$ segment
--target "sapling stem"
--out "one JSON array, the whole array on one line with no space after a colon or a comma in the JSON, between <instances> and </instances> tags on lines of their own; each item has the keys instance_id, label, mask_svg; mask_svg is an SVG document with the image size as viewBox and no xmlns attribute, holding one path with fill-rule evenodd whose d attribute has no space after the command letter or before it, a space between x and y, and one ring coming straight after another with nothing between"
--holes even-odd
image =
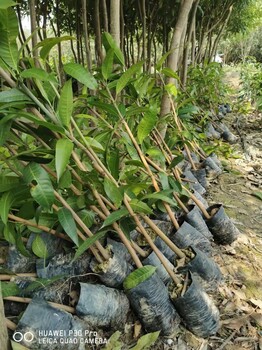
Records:
<instances>
[{"instance_id":1,"label":"sapling stem","mask_svg":"<svg viewBox=\"0 0 262 350\"><path fill-rule=\"evenodd\" d=\"M189 212L189 211L182 201L180 199L178 195L174 192L173 191L173 195L180 207L187 215Z\"/></svg>"},{"instance_id":2,"label":"sapling stem","mask_svg":"<svg viewBox=\"0 0 262 350\"><path fill-rule=\"evenodd\" d=\"M25 219L19 217L12 214L8 214L8 218L13 221L20 223L27 226L34 227L43 231L47 233L49 233L60 238L68 241L71 242L71 240L67 235L60 233L58 233L54 230L42 225L37 225L37 224Z\"/></svg>"},{"instance_id":3,"label":"sapling stem","mask_svg":"<svg viewBox=\"0 0 262 350\"><path fill-rule=\"evenodd\" d=\"M17 325L13 322L7 318L5 318L5 323L7 328L13 331L16 330Z\"/></svg>"},{"instance_id":4,"label":"sapling stem","mask_svg":"<svg viewBox=\"0 0 262 350\"><path fill-rule=\"evenodd\" d=\"M143 266L136 253L130 242L125 235L117 223L113 223L112 225L113 227L117 232L120 238L128 250L137 267L139 268ZM111 213L110 212L105 205L100 197L98 192L94 189L93 188L93 193L99 204L105 215L106 216L107 216Z\"/></svg>"},{"instance_id":5,"label":"sapling stem","mask_svg":"<svg viewBox=\"0 0 262 350\"><path fill-rule=\"evenodd\" d=\"M145 251L138 246L135 242L131 240L131 244L133 248L136 252L137 253L143 257L146 257L147 255ZM107 218L107 215L106 215L97 208L97 207L93 205L89 207L98 214L101 219L104 220ZM125 246L127 245L122 241ZM116 230L116 225L115 227L113 226ZM120 227L117 224L118 228ZM140 267L142 266L138 266L136 267ZM130 255L132 256L131 253ZM130 251L129 252L130 254Z\"/></svg>"},{"instance_id":6,"label":"sapling stem","mask_svg":"<svg viewBox=\"0 0 262 350\"><path fill-rule=\"evenodd\" d=\"M90 238L91 236L92 238L93 234L76 213L64 199L57 191L54 191L55 196L63 205L66 208L70 211L73 216L73 217L77 223L84 231ZM94 243L97 248L105 260L108 260L110 257L108 253L101 244L101 243L97 241ZM85 235L84 238L82 239L86 239Z\"/></svg>"},{"instance_id":7,"label":"sapling stem","mask_svg":"<svg viewBox=\"0 0 262 350\"><path fill-rule=\"evenodd\" d=\"M38 276L37 275L36 273L19 273L12 275L4 274L0 274L0 281L10 281L12 278L17 277L26 277L24 278L31 277L33 279L34 279Z\"/></svg>"},{"instance_id":8,"label":"sapling stem","mask_svg":"<svg viewBox=\"0 0 262 350\"><path fill-rule=\"evenodd\" d=\"M75 314L75 309L72 307L65 305L52 302L47 301L47 303L54 307L55 307L61 310L66 311L72 314ZM8 297L4 297L3 299L7 301L11 301L23 303L29 304L32 300L31 298L27 298L14 296L10 296Z\"/></svg>"},{"instance_id":9,"label":"sapling stem","mask_svg":"<svg viewBox=\"0 0 262 350\"><path fill-rule=\"evenodd\" d=\"M156 246L147 232L139 220L137 216L133 211L125 195L124 201L126 206L126 207L136 223L140 230L140 231L143 235L152 249L155 253L166 270L176 285L181 283L179 279L175 274L173 270L171 270L162 254Z\"/></svg>"}]
</instances>

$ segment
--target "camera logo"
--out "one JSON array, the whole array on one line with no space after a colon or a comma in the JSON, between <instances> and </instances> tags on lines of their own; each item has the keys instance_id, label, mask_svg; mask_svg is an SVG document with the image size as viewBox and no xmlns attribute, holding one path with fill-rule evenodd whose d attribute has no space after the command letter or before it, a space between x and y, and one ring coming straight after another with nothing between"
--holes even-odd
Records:
<instances>
[{"instance_id":1,"label":"camera logo","mask_svg":"<svg viewBox=\"0 0 262 350\"><path fill-rule=\"evenodd\" d=\"M24 333L18 332L16 331L13 335L13 339L14 341L19 343L20 342L24 341L29 343L33 341L34 337L34 334L30 332L27 332L23 334Z\"/></svg>"}]
</instances>

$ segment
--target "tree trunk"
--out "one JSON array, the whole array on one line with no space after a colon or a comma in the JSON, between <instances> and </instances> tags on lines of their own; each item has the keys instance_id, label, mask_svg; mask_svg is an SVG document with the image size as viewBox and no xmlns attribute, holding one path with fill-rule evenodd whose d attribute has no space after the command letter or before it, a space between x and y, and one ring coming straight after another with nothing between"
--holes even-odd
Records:
<instances>
[{"instance_id":1,"label":"tree trunk","mask_svg":"<svg viewBox=\"0 0 262 350\"><path fill-rule=\"evenodd\" d=\"M87 67L88 67L89 71L91 71L92 65L92 61L90 49L89 39L87 21L87 0L82 0L82 16L83 30L83 34L85 50ZM81 44L82 46L82 43Z\"/></svg>"},{"instance_id":2,"label":"tree trunk","mask_svg":"<svg viewBox=\"0 0 262 350\"><path fill-rule=\"evenodd\" d=\"M112 36L118 47L120 47L120 0L111 0L110 3L110 32Z\"/></svg>"},{"instance_id":3,"label":"tree trunk","mask_svg":"<svg viewBox=\"0 0 262 350\"><path fill-rule=\"evenodd\" d=\"M19 26L19 30L21 35L22 42L25 43L26 39L26 38L23 28L21 14L20 7L18 4L16 7L18 19ZM28 54L30 53L30 50L28 45L26 45L26 49Z\"/></svg>"},{"instance_id":4,"label":"tree trunk","mask_svg":"<svg viewBox=\"0 0 262 350\"><path fill-rule=\"evenodd\" d=\"M62 48L61 43L58 43L58 63L60 79L61 85L65 81L65 77L63 73L62 55ZM60 21L59 1L60 0L56 0L56 10L57 28L57 36L59 37L61 36Z\"/></svg>"},{"instance_id":5,"label":"tree trunk","mask_svg":"<svg viewBox=\"0 0 262 350\"><path fill-rule=\"evenodd\" d=\"M145 0L142 0L141 9L141 15L142 27L143 49L142 54L142 58L144 62L143 69L145 73L146 70L146 22L147 24L146 15L146 5ZM149 59L149 56L148 57Z\"/></svg>"},{"instance_id":6,"label":"tree trunk","mask_svg":"<svg viewBox=\"0 0 262 350\"><path fill-rule=\"evenodd\" d=\"M37 29L36 8L35 0L29 0L29 5L30 19L31 33L35 33L32 36L32 48L34 57L38 56L38 53L36 49L34 49L37 44L37 34L36 27ZM36 61L35 59L35 64L38 65L37 59Z\"/></svg>"},{"instance_id":7,"label":"tree trunk","mask_svg":"<svg viewBox=\"0 0 262 350\"><path fill-rule=\"evenodd\" d=\"M105 32L108 32L109 30L108 20L108 16L107 5L106 0L101 0L102 15L103 19L103 27Z\"/></svg>"},{"instance_id":8,"label":"tree trunk","mask_svg":"<svg viewBox=\"0 0 262 350\"><path fill-rule=\"evenodd\" d=\"M121 0L120 7L120 47L121 51L123 51L124 45L125 26L124 17L124 7L123 9L124 4L124 0Z\"/></svg>"},{"instance_id":9,"label":"tree trunk","mask_svg":"<svg viewBox=\"0 0 262 350\"><path fill-rule=\"evenodd\" d=\"M193 6L193 8L190 25L188 31L187 42L185 45L183 56L183 65L182 70L183 68L182 75L182 84L185 88L187 77L188 62L189 52L189 45L191 41L194 30L196 17L196 14L199 3L200 0L196 0L196 1ZM192 45L192 50L194 49L195 51L195 45Z\"/></svg>"},{"instance_id":10,"label":"tree trunk","mask_svg":"<svg viewBox=\"0 0 262 350\"><path fill-rule=\"evenodd\" d=\"M188 20L188 16L192 6L194 0L184 0L180 6L179 15L173 32L173 36L171 41L171 45L170 49L174 51L169 55L167 63L168 68L173 69L171 70L177 71L178 65L179 51L179 47L184 28L187 24ZM170 103L168 94L165 93L162 98L160 115L163 116L170 112ZM175 79L169 77L167 80L167 84L171 83L175 83ZM164 133L165 135L165 130Z\"/></svg>"},{"instance_id":11,"label":"tree trunk","mask_svg":"<svg viewBox=\"0 0 262 350\"><path fill-rule=\"evenodd\" d=\"M97 64L99 65L101 64L103 59L102 52L101 30L100 17L100 13L99 8L100 0L96 0L94 6L94 20L95 38L95 46L96 52Z\"/></svg>"}]
</instances>

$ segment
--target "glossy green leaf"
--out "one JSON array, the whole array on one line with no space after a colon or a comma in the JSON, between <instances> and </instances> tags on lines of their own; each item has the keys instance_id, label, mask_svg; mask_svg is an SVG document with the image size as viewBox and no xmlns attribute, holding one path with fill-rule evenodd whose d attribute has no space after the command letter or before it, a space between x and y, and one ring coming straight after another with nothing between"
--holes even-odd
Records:
<instances>
[{"instance_id":1,"label":"glossy green leaf","mask_svg":"<svg viewBox=\"0 0 262 350\"><path fill-rule=\"evenodd\" d=\"M113 68L114 50L112 48L107 51L106 56L104 60L101 68L102 74L106 81L112 72Z\"/></svg>"},{"instance_id":2,"label":"glossy green leaf","mask_svg":"<svg viewBox=\"0 0 262 350\"><path fill-rule=\"evenodd\" d=\"M113 38L109 33L105 32L104 32L102 36L102 41L106 51L108 51L111 49L113 49L114 53L114 60L115 62L120 64L124 66L125 62L124 56L120 49L117 45Z\"/></svg>"},{"instance_id":3,"label":"glossy green leaf","mask_svg":"<svg viewBox=\"0 0 262 350\"><path fill-rule=\"evenodd\" d=\"M129 203L132 208L135 211L133 212L139 213L150 214L152 213L152 209L145 203L136 199L132 199Z\"/></svg>"},{"instance_id":4,"label":"glossy green leaf","mask_svg":"<svg viewBox=\"0 0 262 350\"><path fill-rule=\"evenodd\" d=\"M172 78L180 80L179 79L179 78L178 74L171 69L167 67L163 68L161 72L163 72L161 73L168 77L172 77Z\"/></svg>"},{"instance_id":5,"label":"glossy green leaf","mask_svg":"<svg viewBox=\"0 0 262 350\"><path fill-rule=\"evenodd\" d=\"M17 188L18 184L20 181L20 179L16 176L12 176L1 174L0 175L0 193L8 191L14 188Z\"/></svg>"},{"instance_id":6,"label":"glossy green leaf","mask_svg":"<svg viewBox=\"0 0 262 350\"><path fill-rule=\"evenodd\" d=\"M171 169L175 167L182 161L183 161L184 157L185 156L182 155L174 157L171 163L168 167Z\"/></svg>"},{"instance_id":7,"label":"glossy green leaf","mask_svg":"<svg viewBox=\"0 0 262 350\"><path fill-rule=\"evenodd\" d=\"M68 165L71 154L73 150L73 143L67 139L59 139L56 144L55 159L55 163L57 176L57 180L59 181L65 170L67 165Z\"/></svg>"},{"instance_id":8,"label":"glossy green leaf","mask_svg":"<svg viewBox=\"0 0 262 350\"><path fill-rule=\"evenodd\" d=\"M156 125L157 121L157 117L156 114L152 113L146 113L140 122L138 126L137 136L138 138L139 143L142 143L145 138L149 135L152 130Z\"/></svg>"},{"instance_id":9,"label":"glossy green leaf","mask_svg":"<svg viewBox=\"0 0 262 350\"><path fill-rule=\"evenodd\" d=\"M182 192L182 186L180 182L174 179L174 177L170 176L169 177L169 182L171 187L175 192L180 193Z\"/></svg>"},{"instance_id":10,"label":"glossy green leaf","mask_svg":"<svg viewBox=\"0 0 262 350\"><path fill-rule=\"evenodd\" d=\"M176 201L175 203L174 200L167 196L169 195L174 191L172 190L163 190L165 191L157 192L150 194L144 196L143 199L150 199L157 200L161 200L174 206L176 205Z\"/></svg>"},{"instance_id":11,"label":"glossy green leaf","mask_svg":"<svg viewBox=\"0 0 262 350\"><path fill-rule=\"evenodd\" d=\"M67 234L78 247L79 243L77 232L77 229L75 221L72 214L70 210L66 208L60 208L58 212L58 218L60 223L64 230Z\"/></svg>"},{"instance_id":12,"label":"glossy green leaf","mask_svg":"<svg viewBox=\"0 0 262 350\"><path fill-rule=\"evenodd\" d=\"M17 70L18 58L19 58L18 53L18 48L16 40L19 32L18 27L18 21L16 15L16 13L14 9L10 7L4 9L0 9L0 54L1 59L10 67L15 70Z\"/></svg>"},{"instance_id":13,"label":"glossy green leaf","mask_svg":"<svg viewBox=\"0 0 262 350\"><path fill-rule=\"evenodd\" d=\"M28 96L16 88L13 88L5 91L1 91L0 94L0 103L9 103L19 101L25 102L26 103L27 101L31 101Z\"/></svg>"},{"instance_id":14,"label":"glossy green leaf","mask_svg":"<svg viewBox=\"0 0 262 350\"><path fill-rule=\"evenodd\" d=\"M102 350L121 350L123 345L121 341L120 342L121 332L119 331L114 332L108 340L108 341L106 345Z\"/></svg>"},{"instance_id":15,"label":"glossy green leaf","mask_svg":"<svg viewBox=\"0 0 262 350\"><path fill-rule=\"evenodd\" d=\"M89 210L84 209L79 212L78 213L79 216L86 226L89 228L95 223L95 213Z\"/></svg>"},{"instance_id":16,"label":"glossy green leaf","mask_svg":"<svg viewBox=\"0 0 262 350\"><path fill-rule=\"evenodd\" d=\"M170 50L163 55L159 60L156 65L156 70L158 70L158 72L168 57L174 50L173 48L172 50Z\"/></svg>"},{"instance_id":17,"label":"glossy green leaf","mask_svg":"<svg viewBox=\"0 0 262 350\"><path fill-rule=\"evenodd\" d=\"M91 73L84 67L80 64L74 63L69 63L65 65L64 66L64 71L69 75L74 78L81 83L87 87L92 90L94 90L98 87L97 82Z\"/></svg>"},{"instance_id":18,"label":"glossy green leaf","mask_svg":"<svg viewBox=\"0 0 262 350\"><path fill-rule=\"evenodd\" d=\"M114 182L107 178L105 178L104 183L104 188L105 192L110 200L111 200L118 209L121 204L123 199L123 195L120 190L114 183Z\"/></svg>"},{"instance_id":19,"label":"glossy green leaf","mask_svg":"<svg viewBox=\"0 0 262 350\"><path fill-rule=\"evenodd\" d=\"M44 70L40 68L31 68L26 70L25 70L20 73L20 76L24 78L26 78L33 79L31 78L37 79L42 81L46 81L50 80L50 75Z\"/></svg>"},{"instance_id":20,"label":"glossy green leaf","mask_svg":"<svg viewBox=\"0 0 262 350\"><path fill-rule=\"evenodd\" d=\"M50 209L55 200L54 191L51 182L47 173L39 164L35 163L29 163L24 169L23 173L25 181L29 184L34 184L30 191L32 196L36 201L39 205L40 204L43 208Z\"/></svg>"},{"instance_id":21,"label":"glossy green leaf","mask_svg":"<svg viewBox=\"0 0 262 350\"><path fill-rule=\"evenodd\" d=\"M8 215L13 204L15 202L18 204L20 201L26 199L28 196L28 188L25 186L20 186L13 189L8 192L5 192L1 198L0 203L0 214L2 221L6 224L8 220Z\"/></svg>"},{"instance_id":22,"label":"glossy green leaf","mask_svg":"<svg viewBox=\"0 0 262 350\"><path fill-rule=\"evenodd\" d=\"M15 6L17 3L11 0L1 0L0 3L0 9L7 9L8 7Z\"/></svg>"},{"instance_id":23,"label":"glossy green leaf","mask_svg":"<svg viewBox=\"0 0 262 350\"><path fill-rule=\"evenodd\" d=\"M117 181L119 177L119 167L120 161L119 152L117 148L115 148L108 153L106 157L106 161L110 172Z\"/></svg>"},{"instance_id":24,"label":"glossy green leaf","mask_svg":"<svg viewBox=\"0 0 262 350\"><path fill-rule=\"evenodd\" d=\"M88 238L80 245L76 251L74 258L74 260L78 258L81 255L89 248L98 240L104 237L107 231L108 230L105 230L98 232L94 235L93 236Z\"/></svg>"},{"instance_id":25,"label":"glossy green leaf","mask_svg":"<svg viewBox=\"0 0 262 350\"><path fill-rule=\"evenodd\" d=\"M135 74L140 71L142 67L144 62L142 61L133 65L123 73L117 82L116 89L116 93L118 94L127 86L134 74Z\"/></svg>"},{"instance_id":26,"label":"glossy green leaf","mask_svg":"<svg viewBox=\"0 0 262 350\"><path fill-rule=\"evenodd\" d=\"M6 241L14 245L16 244L16 238L17 234L15 230L15 224L13 223L8 222L5 226L4 229L4 237Z\"/></svg>"},{"instance_id":27,"label":"glossy green leaf","mask_svg":"<svg viewBox=\"0 0 262 350\"><path fill-rule=\"evenodd\" d=\"M155 272L156 271L156 267L149 265L147 265L137 269L129 274L129 275L124 281L123 286L125 290L129 290L135 288L136 286L150 278Z\"/></svg>"},{"instance_id":28,"label":"glossy green leaf","mask_svg":"<svg viewBox=\"0 0 262 350\"><path fill-rule=\"evenodd\" d=\"M175 97L177 97L177 93L178 93L176 86L172 83L168 83L170 84L165 85L165 90L171 95Z\"/></svg>"},{"instance_id":29,"label":"glossy green leaf","mask_svg":"<svg viewBox=\"0 0 262 350\"><path fill-rule=\"evenodd\" d=\"M85 139L88 145L89 146L93 148L95 148L99 150L104 151L104 148L96 139L86 136Z\"/></svg>"},{"instance_id":30,"label":"glossy green leaf","mask_svg":"<svg viewBox=\"0 0 262 350\"><path fill-rule=\"evenodd\" d=\"M137 343L134 347L130 348L130 350L147 350L152 349L153 344L154 345L160 334L160 331L156 331L158 332L149 333L144 335L139 339Z\"/></svg>"},{"instance_id":31,"label":"glossy green leaf","mask_svg":"<svg viewBox=\"0 0 262 350\"><path fill-rule=\"evenodd\" d=\"M127 209L126 208L122 208L118 210L113 212L107 217L102 226L103 227L109 226L110 225L124 217L128 215L129 213Z\"/></svg>"},{"instance_id":32,"label":"glossy green leaf","mask_svg":"<svg viewBox=\"0 0 262 350\"><path fill-rule=\"evenodd\" d=\"M48 256L48 249L46 244L43 240L39 234L37 234L32 244L32 250L35 255L40 258L46 259Z\"/></svg>"},{"instance_id":33,"label":"glossy green leaf","mask_svg":"<svg viewBox=\"0 0 262 350\"><path fill-rule=\"evenodd\" d=\"M69 127L72 114L73 110L73 98L72 81L68 80L64 85L61 91L60 99L58 105L58 113L59 119L62 125L66 126L64 127Z\"/></svg>"},{"instance_id":34,"label":"glossy green leaf","mask_svg":"<svg viewBox=\"0 0 262 350\"><path fill-rule=\"evenodd\" d=\"M40 54L40 56L44 61L46 58L49 54L52 48L59 43L65 41L73 40L76 39L72 36L65 36L61 37L56 37L44 39L44 40L37 44L35 48L40 48L41 46Z\"/></svg>"}]
</instances>

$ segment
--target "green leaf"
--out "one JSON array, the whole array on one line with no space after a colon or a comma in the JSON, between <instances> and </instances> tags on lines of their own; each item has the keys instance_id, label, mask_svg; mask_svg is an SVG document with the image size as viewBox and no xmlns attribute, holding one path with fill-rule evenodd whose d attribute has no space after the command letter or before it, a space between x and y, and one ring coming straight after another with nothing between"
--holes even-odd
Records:
<instances>
[{"instance_id":1,"label":"green leaf","mask_svg":"<svg viewBox=\"0 0 262 350\"><path fill-rule=\"evenodd\" d=\"M178 74L171 69L167 67L163 68L161 72L163 72L161 73L168 77L172 77L172 78L180 80L179 79L179 78Z\"/></svg>"},{"instance_id":2,"label":"green leaf","mask_svg":"<svg viewBox=\"0 0 262 350\"><path fill-rule=\"evenodd\" d=\"M95 79L88 70L81 65L76 63L69 63L65 65L64 66L64 71L69 75L74 78L81 83L90 89L93 90L97 89L97 82Z\"/></svg>"},{"instance_id":3,"label":"green leaf","mask_svg":"<svg viewBox=\"0 0 262 350\"><path fill-rule=\"evenodd\" d=\"M156 267L150 265L146 265L146 266L141 267L130 273L128 277L124 280L123 285L124 289L127 290L134 288L138 285L144 281L148 279L155 273L156 269Z\"/></svg>"},{"instance_id":4,"label":"green leaf","mask_svg":"<svg viewBox=\"0 0 262 350\"><path fill-rule=\"evenodd\" d=\"M9 222L5 225L4 230L4 237L6 241L10 243L15 245L16 243L16 238L17 234L15 230L15 224Z\"/></svg>"},{"instance_id":5,"label":"green leaf","mask_svg":"<svg viewBox=\"0 0 262 350\"><path fill-rule=\"evenodd\" d=\"M258 191L253 191L252 194L254 196L261 200L262 200L262 192Z\"/></svg>"},{"instance_id":6,"label":"green leaf","mask_svg":"<svg viewBox=\"0 0 262 350\"><path fill-rule=\"evenodd\" d=\"M163 64L166 60L169 55L175 50L173 49L170 50L163 55L157 63L156 66L156 70L158 70L159 71Z\"/></svg>"},{"instance_id":7,"label":"green leaf","mask_svg":"<svg viewBox=\"0 0 262 350\"><path fill-rule=\"evenodd\" d=\"M49 81L50 79L50 75L44 70L40 68L31 68L26 70L25 70L20 73L20 76L24 78L26 78L33 79L31 78L37 79L43 81Z\"/></svg>"},{"instance_id":8,"label":"green leaf","mask_svg":"<svg viewBox=\"0 0 262 350\"><path fill-rule=\"evenodd\" d=\"M44 169L40 165L36 163L29 163L24 169L23 173L25 181L29 184L34 182L33 186L30 191L32 196L36 201L39 204L44 208L49 209L53 205L55 199L53 187L48 175Z\"/></svg>"},{"instance_id":9,"label":"green leaf","mask_svg":"<svg viewBox=\"0 0 262 350\"><path fill-rule=\"evenodd\" d=\"M59 188L69 188L72 184L72 177L71 173L69 169L66 169L62 176L61 177L59 181Z\"/></svg>"},{"instance_id":10,"label":"green leaf","mask_svg":"<svg viewBox=\"0 0 262 350\"><path fill-rule=\"evenodd\" d=\"M106 159L107 165L109 169L110 172L117 181L119 177L119 165L120 161L119 152L117 148L111 151L111 152L107 154Z\"/></svg>"},{"instance_id":11,"label":"green leaf","mask_svg":"<svg viewBox=\"0 0 262 350\"><path fill-rule=\"evenodd\" d=\"M146 113L143 118L140 122L138 126L137 136L138 138L139 143L142 143L145 138L146 137L147 137L155 126L156 126L157 118L156 114L151 112L152 113Z\"/></svg>"},{"instance_id":12,"label":"green leaf","mask_svg":"<svg viewBox=\"0 0 262 350\"><path fill-rule=\"evenodd\" d=\"M64 36L62 37L56 37L44 39L44 40L37 44L35 48L39 48L42 47L41 51L40 52L40 56L44 61L46 58L49 54L52 48L59 43L63 41L73 40L76 39L72 36Z\"/></svg>"},{"instance_id":13,"label":"green leaf","mask_svg":"<svg viewBox=\"0 0 262 350\"><path fill-rule=\"evenodd\" d=\"M78 239L76 223L75 222L72 214L70 210L66 208L60 208L58 212L58 218L60 223L64 230L67 234L77 246L79 245L79 241Z\"/></svg>"},{"instance_id":14,"label":"green leaf","mask_svg":"<svg viewBox=\"0 0 262 350\"><path fill-rule=\"evenodd\" d=\"M18 58L19 60L18 52L18 48L16 40L19 32L18 27L18 21L16 15L16 13L14 9L10 7L4 9L0 9L0 33L1 31L0 40L0 56L4 63L15 70L17 70Z\"/></svg>"},{"instance_id":15,"label":"green leaf","mask_svg":"<svg viewBox=\"0 0 262 350\"><path fill-rule=\"evenodd\" d=\"M58 113L59 119L62 125L69 127L72 114L73 110L73 98L72 81L68 80L64 85L61 91L60 99L58 105Z\"/></svg>"},{"instance_id":16,"label":"green leaf","mask_svg":"<svg viewBox=\"0 0 262 350\"><path fill-rule=\"evenodd\" d=\"M20 179L16 176L10 176L2 174L0 176L0 193L8 191L14 188L17 188L18 184L20 181Z\"/></svg>"},{"instance_id":17,"label":"green leaf","mask_svg":"<svg viewBox=\"0 0 262 350\"><path fill-rule=\"evenodd\" d=\"M102 70L102 74L105 80L107 80L111 73L112 73L113 67L114 51L111 47L107 52L103 63L101 69Z\"/></svg>"},{"instance_id":18,"label":"green leaf","mask_svg":"<svg viewBox=\"0 0 262 350\"><path fill-rule=\"evenodd\" d=\"M68 165L69 161L73 148L73 143L67 139L59 139L56 144L55 163L57 175L57 180L59 181L65 170L67 165Z\"/></svg>"},{"instance_id":19,"label":"green leaf","mask_svg":"<svg viewBox=\"0 0 262 350\"><path fill-rule=\"evenodd\" d=\"M84 209L79 212L78 213L79 216L86 226L89 228L95 223L95 213L91 211Z\"/></svg>"},{"instance_id":20,"label":"green leaf","mask_svg":"<svg viewBox=\"0 0 262 350\"><path fill-rule=\"evenodd\" d=\"M151 347L154 345L160 334L160 331L156 331L158 332L155 332L143 335L138 341L136 345L129 350L143 350L152 349Z\"/></svg>"},{"instance_id":21,"label":"green leaf","mask_svg":"<svg viewBox=\"0 0 262 350\"><path fill-rule=\"evenodd\" d=\"M2 146L9 137L9 134L12 122L10 121L6 122L5 124L1 125L0 130L0 146Z\"/></svg>"},{"instance_id":22,"label":"green leaf","mask_svg":"<svg viewBox=\"0 0 262 350\"><path fill-rule=\"evenodd\" d=\"M23 186L19 186L18 188L13 189L8 192L5 192L1 198L0 203L0 214L2 221L6 224L8 220L8 216L11 206L15 201L17 205L21 200L23 200L27 198L28 191L29 192L27 187Z\"/></svg>"},{"instance_id":23,"label":"green leaf","mask_svg":"<svg viewBox=\"0 0 262 350\"><path fill-rule=\"evenodd\" d=\"M0 5L0 9L7 9L9 7L14 6L18 3L13 2L15 1L9 0L1 0Z\"/></svg>"},{"instance_id":24,"label":"green leaf","mask_svg":"<svg viewBox=\"0 0 262 350\"><path fill-rule=\"evenodd\" d=\"M98 240L104 237L107 231L108 230L103 230L96 233L96 234L91 237L87 238L78 248L76 251L74 258L74 260L78 258L81 255L89 248Z\"/></svg>"},{"instance_id":25,"label":"green leaf","mask_svg":"<svg viewBox=\"0 0 262 350\"><path fill-rule=\"evenodd\" d=\"M124 72L117 82L116 89L116 93L119 94L127 85L131 79L133 75L140 71L141 67L142 67L144 62L142 61L133 65L128 69Z\"/></svg>"},{"instance_id":26,"label":"green leaf","mask_svg":"<svg viewBox=\"0 0 262 350\"><path fill-rule=\"evenodd\" d=\"M104 148L96 139L86 136L85 139L88 145L89 146L93 148L95 148L99 150L104 151Z\"/></svg>"},{"instance_id":27,"label":"green leaf","mask_svg":"<svg viewBox=\"0 0 262 350\"><path fill-rule=\"evenodd\" d=\"M105 192L110 200L114 203L118 209L121 204L123 199L123 195L120 190L110 179L106 178L105 177L104 184L104 188Z\"/></svg>"},{"instance_id":28,"label":"green leaf","mask_svg":"<svg viewBox=\"0 0 262 350\"><path fill-rule=\"evenodd\" d=\"M102 350L121 350L123 345L121 341L119 341L120 337L121 337L121 333L120 331L116 331L116 332L112 334L112 335L109 339L106 345Z\"/></svg>"},{"instance_id":29,"label":"green leaf","mask_svg":"<svg viewBox=\"0 0 262 350\"><path fill-rule=\"evenodd\" d=\"M48 256L48 249L46 244L43 240L39 234L37 234L32 244L32 250L35 255L40 258L46 259Z\"/></svg>"},{"instance_id":30,"label":"green leaf","mask_svg":"<svg viewBox=\"0 0 262 350\"><path fill-rule=\"evenodd\" d=\"M169 175L168 179L171 187L175 192L180 193L182 192L182 186L180 182L174 179L174 177L170 176Z\"/></svg>"},{"instance_id":31,"label":"green leaf","mask_svg":"<svg viewBox=\"0 0 262 350\"><path fill-rule=\"evenodd\" d=\"M30 101L29 97L19 90L15 88L10 89L5 91L1 91L0 94L0 103L9 103L19 101L25 102Z\"/></svg>"},{"instance_id":32,"label":"green leaf","mask_svg":"<svg viewBox=\"0 0 262 350\"><path fill-rule=\"evenodd\" d=\"M1 282L2 297L5 298L5 297L14 296L19 294L20 290L16 283L14 282Z\"/></svg>"},{"instance_id":33,"label":"green leaf","mask_svg":"<svg viewBox=\"0 0 262 350\"><path fill-rule=\"evenodd\" d=\"M143 197L143 199L148 199L161 200L174 206L176 205L176 202L169 197L167 196L169 195L174 191L172 190L164 190L164 191L152 193L153 194L149 194Z\"/></svg>"},{"instance_id":34,"label":"green leaf","mask_svg":"<svg viewBox=\"0 0 262 350\"><path fill-rule=\"evenodd\" d=\"M104 32L102 36L102 41L106 51L108 51L111 49L113 49L114 53L115 62L120 64L123 65L125 64L124 56L120 49L117 45L113 38L109 33L105 32Z\"/></svg>"},{"instance_id":35,"label":"green leaf","mask_svg":"<svg viewBox=\"0 0 262 350\"><path fill-rule=\"evenodd\" d=\"M159 172L158 174L163 190L167 190L170 189L169 182L168 183L168 178L167 174L163 172Z\"/></svg>"},{"instance_id":36,"label":"green leaf","mask_svg":"<svg viewBox=\"0 0 262 350\"><path fill-rule=\"evenodd\" d=\"M19 343L16 342L12 340L11 341L12 350L28 350L30 349L24 346Z\"/></svg>"},{"instance_id":37,"label":"green leaf","mask_svg":"<svg viewBox=\"0 0 262 350\"><path fill-rule=\"evenodd\" d=\"M136 199L132 199L129 203L132 208L135 211L133 212L140 213L150 214L152 213L152 209L145 203Z\"/></svg>"},{"instance_id":38,"label":"green leaf","mask_svg":"<svg viewBox=\"0 0 262 350\"><path fill-rule=\"evenodd\" d=\"M170 84L165 85L165 89L167 92L175 97L176 97L178 92L176 86L172 83L168 83Z\"/></svg>"},{"instance_id":39,"label":"green leaf","mask_svg":"<svg viewBox=\"0 0 262 350\"><path fill-rule=\"evenodd\" d=\"M174 158L173 159L171 163L171 164L167 167L171 169L177 166L184 158L184 156L180 155L181 156L177 156Z\"/></svg>"},{"instance_id":40,"label":"green leaf","mask_svg":"<svg viewBox=\"0 0 262 350\"><path fill-rule=\"evenodd\" d=\"M109 226L110 225L124 217L128 215L129 213L127 209L126 208L122 208L118 210L113 212L107 217L102 226L103 227Z\"/></svg>"}]
</instances>

